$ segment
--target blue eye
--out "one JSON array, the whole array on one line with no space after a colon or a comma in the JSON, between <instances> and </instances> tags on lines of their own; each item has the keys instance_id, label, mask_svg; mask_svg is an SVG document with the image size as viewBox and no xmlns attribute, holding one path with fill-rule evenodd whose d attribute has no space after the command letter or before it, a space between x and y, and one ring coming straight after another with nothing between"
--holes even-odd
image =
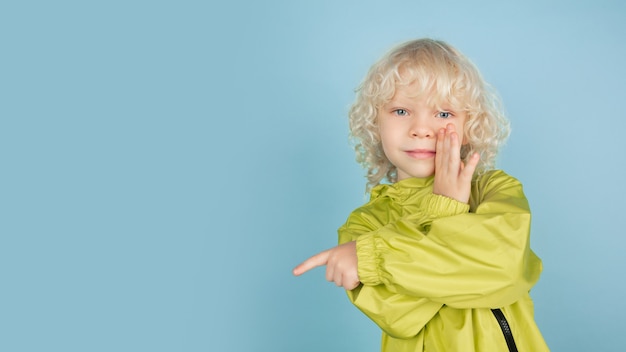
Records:
<instances>
[{"instance_id":1,"label":"blue eye","mask_svg":"<svg viewBox=\"0 0 626 352\"><path fill-rule=\"evenodd\" d=\"M407 116L408 114L408 112L406 110L402 109L397 109L393 111L395 112L394 113L398 116Z\"/></svg>"},{"instance_id":2,"label":"blue eye","mask_svg":"<svg viewBox=\"0 0 626 352\"><path fill-rule=\"evenodd\" d=\"M441 111L437 113L437 117L446 119L451 117L453 115L449 112L445 111Z\"/></svg>"}]
</instances>

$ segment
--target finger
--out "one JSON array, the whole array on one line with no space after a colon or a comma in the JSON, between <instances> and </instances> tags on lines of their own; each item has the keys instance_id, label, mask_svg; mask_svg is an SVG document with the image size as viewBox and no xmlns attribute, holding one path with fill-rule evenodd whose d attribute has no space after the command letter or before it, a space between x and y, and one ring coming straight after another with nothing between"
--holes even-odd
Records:
<instances>
[{"instance_id":1,"label":"finger","mask_svg":"<svg viewBox=\"0 0 626 352\"><path fill-rule=\"evenodd\" d=\"M454 125L450 124L448 126L448 144L450 155L450 156L454 162L460 160L460 153L459 136L455 129Z\"/></svg>"},{"instance_id":2,"label":"finger","mask_svg":"<svg viewBox=\"0 0 626 352\"><path fill-rule=\"evenodd\" d=\"M458 176L460 165L460 148L458 144L458 135L456 132L453 124L448 124L444 131L444 136L442 146L442 156L440 168L440 172L445 172L448 177L456 178Z\"/></svg>"},{"instance_id":3,"label":"finger","mask_svg":"<svg viewBox=\"0 0 626 352\"><path fill-rule=\"evenodd\" d=\"M360 283L360 281L355 281L357 282L352 282L349 284L347 284L343 285L346 290L350 291L358 287Z\"/></svg>"},{"instance_id":4,"label":"finger","mask_svg":"<svg viewBox=\"0 0 626 352\"><path fill-rule=\"evenodd\" d=\"M355 289L360 283L360 282L357 275L357 277L353 277L353 275L345 275L347 276L343 278L343 288L349 291Z\"/></svg>"},{"instance_id":5,"label":"finger","mask_svg":"<svg viewBox=\"0 0 626 352\"><path fill-rule=\"evenodd\" d=\"M335 268L335 266L327 263L326 268L326 280L330 282L334 282Z\"/></svg>"},{"instance_id":6,"label":"finger","mask_svg":"<svg viewBox=\"0 0 626 352\"><path fill-rule=\"evenodd\" d=\"M450 135L450 142L451 152L453 152L453 156L460 157L460 151L459 136L457 132L452 132Z\"/></svg>"},{"instance_id":7,"label":"finger","mask_svg":"<svg viewBox=\"0 0 626 352\"><path fill-rule=\"evenodd\" d=\"M441 128L438 132L436 144L435 157L435 169L438 171L443 169L444 161L444 160L446 156L444 145L445 133L445 129Z\"/></svg>"},{"instance_id":8,"label":"finger","mask_svg":"<svg viewBox=\"0 0 626 352\"><path fill-rule=\"evenodd\" d=\"M343 276L339 273L339 274L334 276L332 280L328 280L335 283L337 287L342 287L343 285Z\"/></svg>"},{"instance_id":9,"label":"finger","mask_svg":"<svg viewBox=\"0 0 626 352\"><path fill-rule=\"evenodd\" d=\"M475 171L480 159L480 155L478 153L474 153L469 158L461 171L461 176L465 179L471 179Z\"/></svg>"},{"instance_id":10,"label":"finger","mask_svg":"<svg viewBox=\"0 0 626 352\"><path fill-rule=\"evenodd\" d=\"M314 268L325 265L327 263L330 250L326 250L315 255L309 258L297 266L293 270L293 274L297 276L301 275Z\"/></svg>"}]
</instances>

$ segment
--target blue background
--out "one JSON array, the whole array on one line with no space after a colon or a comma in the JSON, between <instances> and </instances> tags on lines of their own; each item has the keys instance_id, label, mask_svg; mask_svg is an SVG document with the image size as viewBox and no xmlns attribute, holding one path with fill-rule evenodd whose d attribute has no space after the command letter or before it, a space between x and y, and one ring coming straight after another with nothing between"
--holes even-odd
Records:
<instances>
[{"instance_id":1,"label":"blue background","mask_svg":"<svg viewBox=\"0 0 626 352\"><path fill-rule=\"evenodd\" d=\"M624 202L626 55L626 4L618 1L471 1L318 1L213 2L193 1L112 1L2 2L0 15L0 351L379 351L379 329L349 303L343 291L325 281L322 268L296 279L289 272L301 260L336 243L336 231L351 210L363 202L365 180L349 146L346 113L356 87L371 64L391 46L416 37L429 36L448 41L469 56L501 94L513 125L512 136L502 153L499 166L522 181L534 212L532 246L544 261L545 272L533 292L537 321L553 351L623 351L625 279Z\"/></svg>"}]
</instances>

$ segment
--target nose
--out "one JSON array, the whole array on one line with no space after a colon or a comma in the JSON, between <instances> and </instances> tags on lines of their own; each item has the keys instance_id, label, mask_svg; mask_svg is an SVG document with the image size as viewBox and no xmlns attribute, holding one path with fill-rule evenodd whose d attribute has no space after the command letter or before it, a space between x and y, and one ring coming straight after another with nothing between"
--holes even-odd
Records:
<instances>
[{"instance_id":1,"label":"nose","mask_svg":"<svg viewBox=\"0 0 626 352\"><path fill-rule=\"evenodd\" d=\"M436 136L434 129L426 123L419 118L416 118L413 122L410 129L410 136L413 138L432 138Z\"/></svg>"}]
</instances>

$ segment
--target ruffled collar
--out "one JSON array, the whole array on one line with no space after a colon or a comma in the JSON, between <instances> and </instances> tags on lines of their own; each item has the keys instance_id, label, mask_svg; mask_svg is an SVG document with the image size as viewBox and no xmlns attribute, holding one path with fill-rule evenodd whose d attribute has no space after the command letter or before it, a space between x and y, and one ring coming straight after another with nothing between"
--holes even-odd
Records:
<instances>
[{"instance_id":1,"label":"ruffled collar","mask_svg":"<svg viewBox=\"0 0 626 352\"><path fill-rule=\"evenodd\" d=\"M388 197L396 201L402 202L425 190L431 191L434 180L434 175L426 178L408 178L397 182L393 184L382 184L373 188L371 192L371 199L375 199L383 197Z\"/></svg>"}]
</instances>

